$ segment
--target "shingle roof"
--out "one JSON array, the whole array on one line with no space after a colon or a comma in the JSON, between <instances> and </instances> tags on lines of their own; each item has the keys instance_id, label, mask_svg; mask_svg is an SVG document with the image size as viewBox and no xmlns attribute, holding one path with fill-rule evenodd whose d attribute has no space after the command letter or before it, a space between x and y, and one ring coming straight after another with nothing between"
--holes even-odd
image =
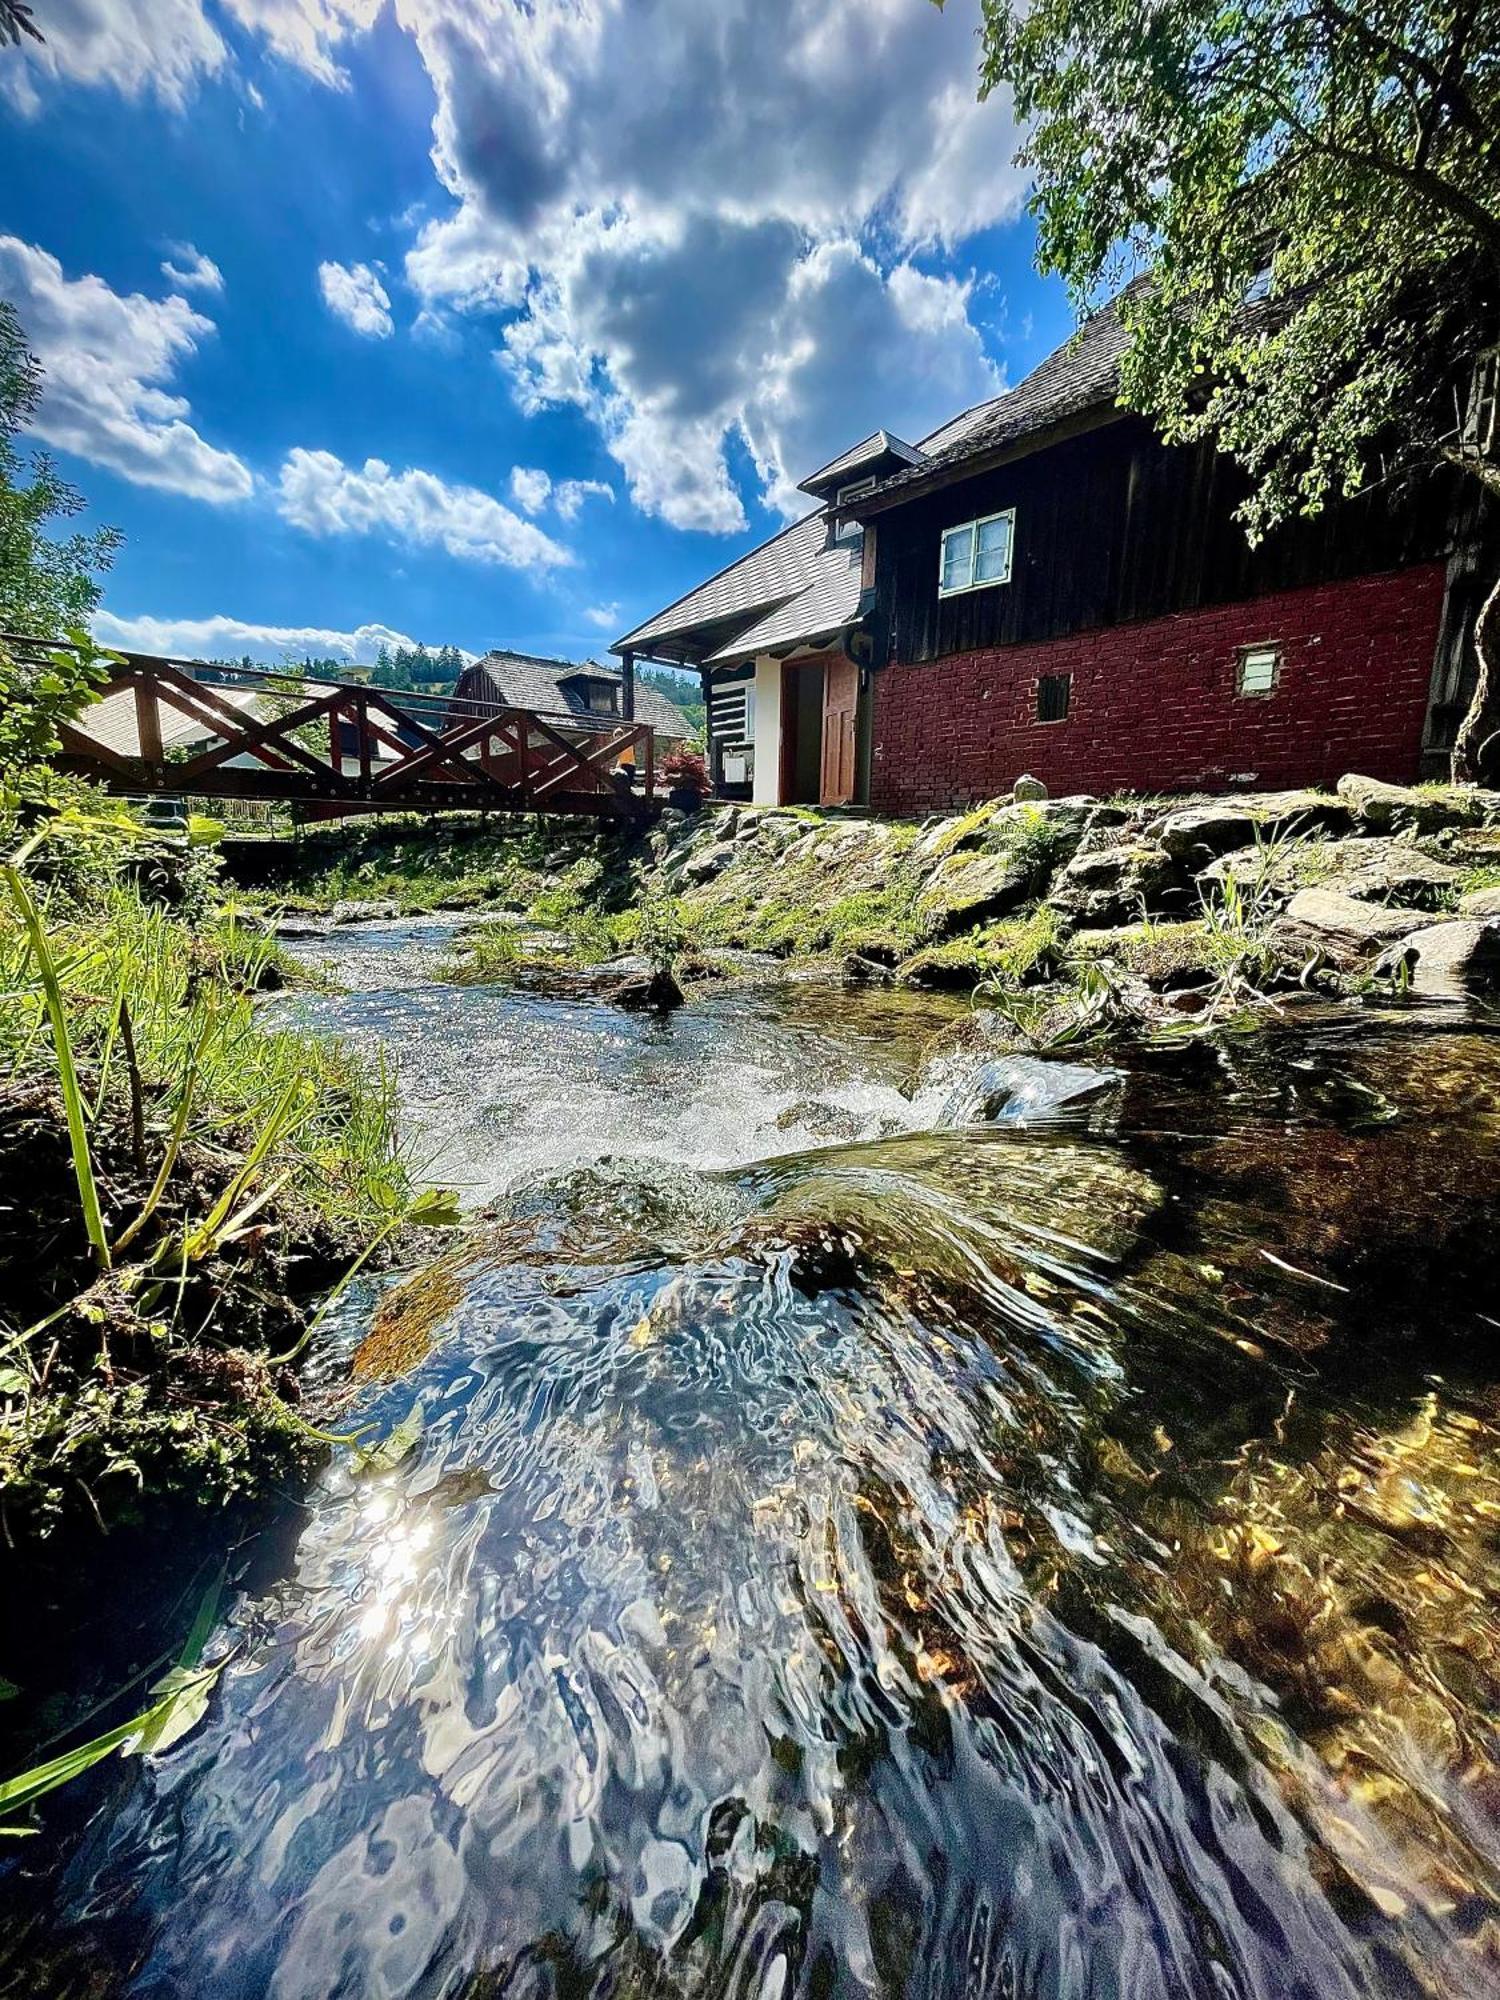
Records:
<instances>
[{"instance_id":1,"label":"shingle roof","mask_svg":"<svg viewBox=\"0 0 1500 2000\"><path fill-rule=\"evenodd\" d=\"M862 567L860 546L846 543L832 547L814 579L806 589L779 606L710 656L711 662L722 662L812 639L841 630L855 619L862 591Z\"/></svg>"},{"instance_id":2,"label":"shingle roof","mask_svg":"<svg viewBox=\"0 0 1500 2000\"><path fill-rule=\"evenodd\" d=\"M1118 394L1120 361L1129 340L1113 301L1090 315L1070 339L1057 348L1013 389L994 399L965 411L922 441L923 463L883 479L875 493L882 499L965 459L1021 443L1067 419L1115 403ZM1127 291L1146 281L1137 279Z\"/></svg>"},{"instance_id":3,"label":"shingle roof","mask_svg":"<svg viewBox=\"0 0 1500 2000\"><path fill-rule=\"evenodd\" d=\"M622 678L617 670L594 661L581 663L500 651L487 654L467 668L459 688L471 698L473 693L462 684L481 673L495 690L495 698L505 706L523 708L546 715L563 715L574 707L561 683L572 677L586 675L609 682L618 688ZM686 739L692 732L687 718L666 695L638 678L635 691L635 718L663 736Z\"/></svg>"},{"instance_id":4,"label":"shingle roof","mask_svg":"<svg viewBox=\"0 0 1500 2000\"><path fill-rule=\"evenodd\" d=\"M886 456L894 457L910 465L921 464L923 453L882 428L846 451L799 483L799 489L815 494L823 487L841 478L846 474Z\"/></svg>"},{"instance_id":5,"label":"shingle roof","mask_svg":"<svg viewBox=\"0 0 1500 2000\"><path fill-rule=\"evenodd\" d=\"M721 571L615 643L612 651L641 650L666 639L782 604L808 587L819 573L828 533L821 512L806 516Z\"/></svg>"}]
</instances>

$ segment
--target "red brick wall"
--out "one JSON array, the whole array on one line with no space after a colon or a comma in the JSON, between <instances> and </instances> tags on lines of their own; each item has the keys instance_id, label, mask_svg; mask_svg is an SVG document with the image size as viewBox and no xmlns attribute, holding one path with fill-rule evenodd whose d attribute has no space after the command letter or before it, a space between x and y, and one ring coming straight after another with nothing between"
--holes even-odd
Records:
<instances>
[{"instance_id":1,"label":"red brick wall","mask_svg":"<svg viewBox=\"0 0 1500 2000\"><path fill-rule=\"evenodd\" d=\"M1264 789L1332 782L1348 770L1396 781L1415 779L1444 587L1443 565L1436 564L1284 593L1128 626L1096 629L1048 642L957 654L915 666L894 662L875 676L871 804L877 810L912 813L966 804L1004 792L1023 771L1042 779L1051 793L1227 789L1238 782ZM1275 691L1261 697L1236 693L1239 649L1262 641L1280 644L1281 666ZM1064 673L1072 674L1069 716L1055 724L1035 721L1037 677Z\"/></svg>"}]
</instances>

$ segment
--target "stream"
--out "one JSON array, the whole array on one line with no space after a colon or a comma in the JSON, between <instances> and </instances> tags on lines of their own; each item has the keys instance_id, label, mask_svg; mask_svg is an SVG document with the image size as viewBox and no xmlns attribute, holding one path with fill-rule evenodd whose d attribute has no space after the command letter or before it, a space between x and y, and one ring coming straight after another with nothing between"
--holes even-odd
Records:
<instances>
[{"instance_id":1,"label":"stream","mask_svg":"<svg viewBox=\"0 0 1500 2000\"><path fill-rule=\"evenodd\" d=\"M300 2000L518 1996L897 1996L1141 2000L1500 1995L1500 1236L1500 1037L1492 1020L1299 1006L1262 1031L1056 1063L979 1060L956 1046L965 1009L932 996L796 984L722 991L663 1021L616 1012L593 996L436 982L443 930L417 922L298 945L350 990L271 1003L390 1057L421 1170L486 1218L461 1246L416 1276L360 1282L338 1304L313 1377L357 1382L338 1424L413 1440L390 1471L337 1450L271 1563L232 1602L212 1653L229 1657L204 1722L168 1753L91 1773L67 1836L9 1857L0 1995Z\"/></svg>"}]
</instances>

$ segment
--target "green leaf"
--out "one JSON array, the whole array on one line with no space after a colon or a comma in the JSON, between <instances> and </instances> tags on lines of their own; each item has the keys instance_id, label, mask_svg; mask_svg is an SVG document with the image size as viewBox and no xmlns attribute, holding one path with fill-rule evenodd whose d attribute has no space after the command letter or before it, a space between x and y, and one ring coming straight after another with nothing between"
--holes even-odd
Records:
<instances>
[{"instance_id":1,"label":"green leaf","mask_svg":"<svg viewBox=\"0 0 1500 2000\"><path fill-rule=\"evenodd\" d=\"M0 1676L0 1702L17 1698L22 1691L19 1686L4 1676Z\"/></svg>"},{"instance_id":2,"label":"green leaf","mask_svg":"<svg viewBox=\"0 0 1500 2000\"><path fill-rule=\"evenodd\" d=\"M460 1226L464 1220L457 1192L451 1189L432 1189L419 1194L409 1206L406 1216L407 1221L429 1227L445 1228Z\"/></svg>"}]
</instances>

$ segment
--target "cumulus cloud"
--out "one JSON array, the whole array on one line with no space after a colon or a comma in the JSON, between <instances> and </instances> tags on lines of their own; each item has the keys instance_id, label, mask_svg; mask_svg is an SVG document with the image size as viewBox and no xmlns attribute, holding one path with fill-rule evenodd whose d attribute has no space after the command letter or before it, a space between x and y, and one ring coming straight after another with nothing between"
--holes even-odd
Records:
<instances>
[{"instance_id":1,"label":"cumulus cloud","mask_svg":"<svg viewBox=\"0 0 1500 2000\"><path fill-rule=\"evenodd\" d=\"M378 458L367 459L362 467L347 466L330 452L296 448L280 467L277 508L287 521L315 535L379 534L403 546L440 547L455 557L526 570L544 570L572 564L571 552L492 496L474 487L450 484L428 471L412 469L396 472Z\"/></svg>"},{"instance_id":2,"label":"cumulus cloud","mask_svg":"<svg viewBox=\"0 0 1500 2000\"><path fill-rule=\"evenodd\" d=\"M795 510L795 477L880 422L913 437L1001 386L972 320L970 288L915 263L1017 213L1024 183L1010 163L1015 128L1004 96L976 102L976 13L961 3L940 11L893 0L608 0L584 8L438 5L438 0L403 0L402 12L435 86L434 161L458 207L423 231L408 257L406 275L430 305L507 312L500 357L524 410L573 404L594 419L639 505L681 527L733 531L746 517L730 466L731 447L748 441L767 498ZM659 94L618 92L645 47L665 66ZM661 142L661 98L697 107Z\"/></svg>"},{"instance_id":3,"label":"cumulus cloud","mask_svg":"<svg viewBox=\"0 0 1500 2000\"><path fill-rule=\"evenodd\" d=\"M353 663L373 662L382 643L393 650L417 643L405 634L378 622L363 624L350 631L313 626L280 626L219 615L203 618L175 618L144 615L124 618L102 610L93 614L93 634L101 643L122 649L194 659L237 658L248 653L254 660L270 664L307 656L341 658Z\"/></svg>"},{"instance_id":4,"label":"cumulus cloud","mask_svg":"<svg viewBox=\"0 0 1500 2000\"><path fill-rule=\"evenodd\" d=\"M359 263L349 266L326 260L319 267L318 277L323 300L330 310L356 332L367 337L388 338L393 331L389 297L378 275L368 264Z\"/></svg>"},{"instance_id":5,"label":"cumulus cloud","mask_svg":"<svg viewBox=\"0 0 1500 2000\"><path fill-rule=\"evenodd\" d=\"M618 602L614 601L587 608L583 615L588 623L601 630L614 630L617 624L620 608Z\"/></svg>"},{"instance_id":6,"label":"cumulus cloud","mask_svg":"<svg viewBox=\"0 0 1500 2000\"><path fill-rule=\"evenodd\" d=\"M176 243L167 245L169 254L160 267L164 276L181 290L200 290L211 293L221 293L224 288L223 274L214 262L190 243Z\"/></svg>"},{"instance_id":7,"label":"cumulus cloud","mask_svg":"<svg viewBox=\"0 0 1500 2000\"><path fill-rule=\"evenodd\" d=\"M1017 132L1006 92L977 101L977 4L957 0L938 10L916 0L537 0L396 0L395 18L413 40L435 93L432 158L452 211L422 228L405 261L423 329L439 329L453 313L486 312L500 320L499 358L523 411L575 406L595 424L638 506L679 526L729 532L746 520L739 479L747 444L765 498L793 509L797 475L881 422L910 437L999 386L975 326L974 295L953 270L965 240L1018 214L1025 182L1011 161ZM315 77L340 83L339 52L378 15L380 0L221 0L213 18L205 0L67 0L81 29L57 40L71 73L157 93L171 101L231 60L212 18L230 22ZM389 300L375 278L349 322L372 336L389 332ZM643 50L650 53L652 89L621 90L620 78L640 75Z\"/></svg>"},{"instance_id":8,"label":"cumulus cloud","mask_svg":"<svg viewBox=\"0 0 1500 2000\"><path fill-rule=\"evenodd\" d=\"M178 108L201 78L219 73L229 61L229 50L205 13L202 0L69 0L61 10L44 10L42 44L24 37L17 53L0 66L0 92L27 114L39 110L43 81L62 81L111 87L134 99L150 94Z\"/></svg>"},{"instance_id":9,"label":"cumulus cloud","mask_svg":"<svg viewBox=\"0 0 1500 2000\"><path fill-rule=\"evenodd\" d=\"M595 497L614 502L614 490L607 482L593 479L567 479L555 482L544 469L517 466L512 471L509 484L512 497L527 514L536 515L549 505L563 521L571 523L576 520L586 500Z\"/></svg>"},{"instance_id":10,"label":"cumulus cloud","mask_svg":"<svg viewBox=\"0 0 1500 2000\"><path fill-rule=\"evenodd\" d=\"M162 300L116 293L97 276L68 279L56 257L13 236L0 236L0 294L14 302L29 342L46 371L41 404L32 426L36 436L135 482L219 504L247 499L255 485L250 470L237 455L209 444L189 422L190 403L169 389L178 369L214 331L214 324L177 295Z\"/></svg>"},{"instance_id":11,"label":"cumulus cloud","mask_svg":"<svg viewBox=\"0 0 1500 2000\"><path fill-rule=\"evenodd\" d=\"M552 490L552 482L549 474L543 469L518 466L511 471L509 486L512 497L526 514L535 515L546 505Z\"/></svg>"}]
</instances>

